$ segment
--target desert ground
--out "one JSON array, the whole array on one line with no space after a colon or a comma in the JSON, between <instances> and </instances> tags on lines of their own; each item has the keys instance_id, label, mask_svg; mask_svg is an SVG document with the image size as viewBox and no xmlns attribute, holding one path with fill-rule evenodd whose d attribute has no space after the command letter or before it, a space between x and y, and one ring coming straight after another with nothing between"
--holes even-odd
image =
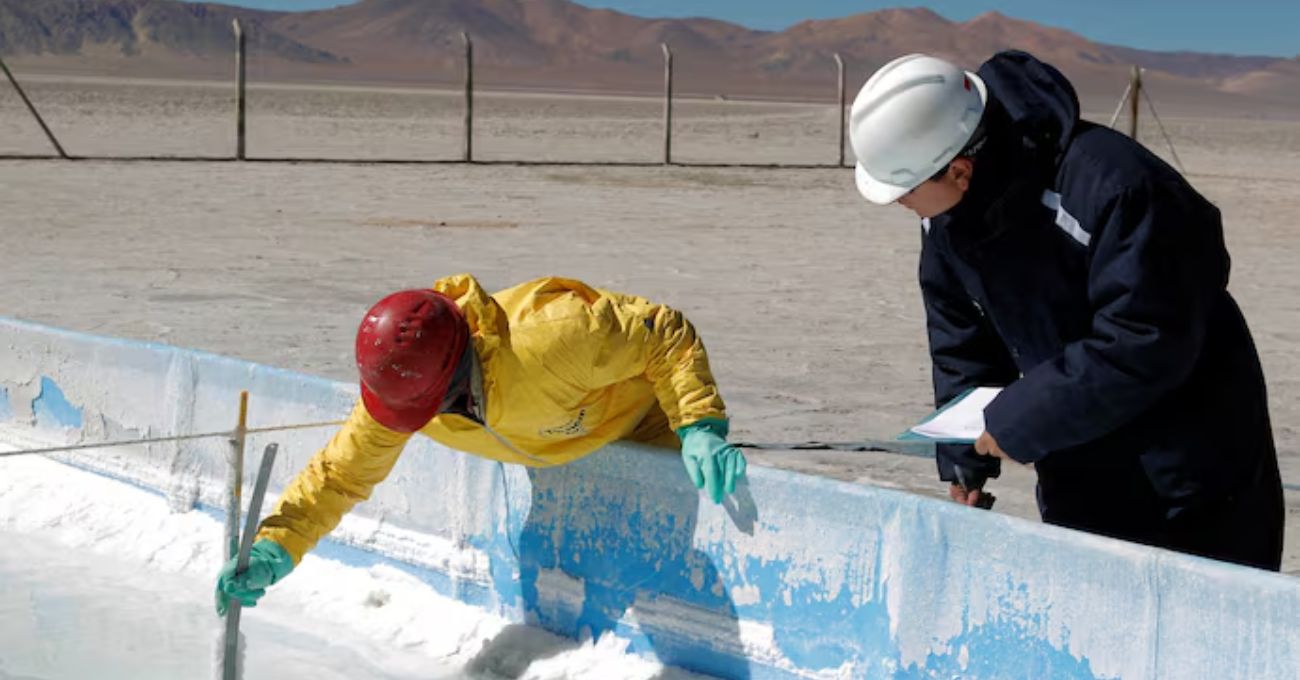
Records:
<instances>
[{"instance_id":1,"label":"desert ground","mask_svg":"<svg viewBox=\"0 0 1300 680\"><path fill-rule=\"evenodd\" d=\"M871 208L856 195L849 170L626 167L0 160L0 313L65 328L192 347L343 380L355 380L350 354L357 320L368 305L392 288L426 285L441 275L471 271L492 289L543 275L562 275L669 303L687 312L704 336L739 439L766 442L888 440L930 411L929 370L916 268L920 231L914 217L901 208ZM1261 120L1235 112L1193 118L1162 110L1165 124L1191 181L1222 208L1234 266L1232 287L1250 322L1264 362L1289 506L1286 570L1300 575L1300 229L1300 120ZM461 108L456 93L416 89L257 85L249 92L249 157L452 159L460 154ZM37 77L24 79L29 93L71 155L228 155L233 154L233 102L228 84ZM476 101L475 157L484 160L567 161L658 161L662 150L661 102L639 98L484 93ZM837 117L834 105L687 100L675 107L674 159L682 162L835 163ZM932 461L889 453L752 452L754 463L941 496ZM0 154L47 154L51 150L11 89L0 83ZM1012 468L991 485L1000 511L1035 519L1032 471ZM1148 116L1140 138L1168 159L1170 151ZM1108 120L1114 103L1090 106L1089 118Z\"/></svg>"}]
</instances>

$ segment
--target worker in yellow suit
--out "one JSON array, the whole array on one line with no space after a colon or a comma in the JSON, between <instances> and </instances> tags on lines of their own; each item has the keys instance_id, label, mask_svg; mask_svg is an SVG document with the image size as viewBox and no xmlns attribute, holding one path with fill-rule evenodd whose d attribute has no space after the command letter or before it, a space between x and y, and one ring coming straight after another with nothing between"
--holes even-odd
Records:
<instances>
[{"instance_id":1,"label":"worker in yellow suit","mask_svg":"<svg viewBox=\"0 0 1300 680\"><path fill-rule=\"evenodd\" d=\"M689 478L718 503L747 469L743 454L726 442L728 420L701 341L682 313L642 298L596 289L574 280L553 277L528 282L489 296L473 277L460 274L437 281L432 289L400 291L384 298L365 314L355 341L362 394L345 425L283 492L274 513L262 522L247 570L237 574L233 558L222 570L217 585L218 612L224 614L229 597L252 607L268 586L284 578L311 548L388 475L408 441L416 431L451 448L498 461L537 467L561 465L583 457L618 439L680 448Z\"/></svg>"}]
</instances>

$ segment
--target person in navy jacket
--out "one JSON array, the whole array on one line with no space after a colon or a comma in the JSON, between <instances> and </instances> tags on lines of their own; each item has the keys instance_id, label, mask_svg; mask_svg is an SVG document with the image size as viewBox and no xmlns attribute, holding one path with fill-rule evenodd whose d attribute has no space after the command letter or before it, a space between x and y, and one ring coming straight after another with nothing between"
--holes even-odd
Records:
<instances>
[{"instance_id":1,"label":"person in navy jacket","mask_svg":"<svg viewBox=\"0 0 1300 680\"><path fill-rule=\"evenodd\" d=\"M1002 52L971 73L934 57L912 54L889 63L870 79L855 101L850 122L859 191L876 204L900 203L923 218L919 276L927 318L936 402L941 406L975 386L1006 386L985 411L985 432L974 446L941 445L936 452L940 474L955 501L980 505L986 479L998 476L1002 459L1035 466L1040 515L1048 523L1272 570L1280 567L1284 518L1283 497L1260 362L1244 317L1228 291L1229 263L1219 211L1164 162L1124 134L1080 120L1077 93L1058 70L1022 52Z\"/></svg>"}]
</instances>

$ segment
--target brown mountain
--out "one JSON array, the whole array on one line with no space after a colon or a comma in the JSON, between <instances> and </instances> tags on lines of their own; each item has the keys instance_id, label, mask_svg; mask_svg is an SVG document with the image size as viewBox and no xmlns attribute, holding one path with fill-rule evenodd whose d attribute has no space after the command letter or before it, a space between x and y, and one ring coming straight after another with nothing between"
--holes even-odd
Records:
<instances>
[{"instance_id":1,"label":"brown mountain","mask_svg":"<svg viewBox=\"0 0 1300 680\"><path fill-rule=\"evenodd\" d=\"M830 98L834 87L833 53L841 54L850 68L850 83L860 83L877 65L912 50L937 53L973 66L998 50L1014 47L1030 51L1066 71L1095 110L1109 106L1122 91L1130 64L1143 64L1153 88L1172 109L1240 107L1294 107L1300 103L1300 61L1277 58L1147 51L1096 43L1068 31L989 13L965 22L952 22L926 9L896 9L798 24L780 32L763 32L709 19L647 19L559 0L367 0L331 10L287 13L161 0L0 0L0 52L24 67L212 77L229 73L231 19L239 17L250 36L252 74L263 79L357 79L392 82L454 82L461 68L461 30L473 34L479 77L488 86L549 89L572 88L649 92L658 88L662 77L660 43L669 42L677 59L679 91L705 95Z\"/></svg>"},{"instance_id":2,"label":"brown mountain","mask_svg":"<svg viewBox=\"0 0 1300 680\"><path fill-rule=\"evenodd\" d=\"M247 29L254 48L280 59L317 64L343 64L346 60L332 53L295 41L269 26L280 15L217 5L190 4L163 0L0 0L0 55L24 57L82 58L88 61L139 60L161 62L174 59L201 60L228 56L231 49L231 21L238 16Z\"/></svg>"},{"instance_id":3,"label":"brown mountain","mask_svg":"<svg viewBox=\"0 0 1300 680\"><path fill-rule=\"evenodd\" d=\"M666 41L685 51L711 53L729 43L761 35L733 24L710 20L647 20L607 10L595 10L564 0L368 0L333 10L287 15L277 21L274 28L307 41L374 58L398 59L436 49L456 50L460 43L460 31L470 31L488 62L521 65L622 61L647 56L659 57L659 43Z\"/></svg>"}]
</instances>

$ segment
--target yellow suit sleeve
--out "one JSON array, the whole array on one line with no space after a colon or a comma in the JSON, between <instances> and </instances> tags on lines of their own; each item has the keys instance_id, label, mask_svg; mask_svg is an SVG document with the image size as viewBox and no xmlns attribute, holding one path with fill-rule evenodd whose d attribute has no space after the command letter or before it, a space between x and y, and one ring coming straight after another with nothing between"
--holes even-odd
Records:
<instances>
[{"instance_id":1,"label":"yellow suit sleeve","mask_svg":"<svg viewBox=\"0 0 1300 680\"><path fill-rule=\"evenodd\" d=\"M707 352L693 325L677 310L637 297L605 292L590 308L595 328L600 330L591 339L602 344L592 365L593 377L599 383L609 384L642 374L652 383L659 403L674 430L706 418L726 418L725 406L709 366Z\"/></svg>"},{"instance_id":2,"label":"yellow suit sleeve","mask_svg":"<svg viewBox=\"0 0 1300 680\"><path fill-rule=\"evenodd\" d=\"M368 499L373 488L388 476L411 435L392 431L375 421L359 399L349 418L341 429L283 491L273 514L262 522L257 538L274 540L291 555L295 564L341 521L342 517L359 502Z\"/></svg>"}]
</instances>

